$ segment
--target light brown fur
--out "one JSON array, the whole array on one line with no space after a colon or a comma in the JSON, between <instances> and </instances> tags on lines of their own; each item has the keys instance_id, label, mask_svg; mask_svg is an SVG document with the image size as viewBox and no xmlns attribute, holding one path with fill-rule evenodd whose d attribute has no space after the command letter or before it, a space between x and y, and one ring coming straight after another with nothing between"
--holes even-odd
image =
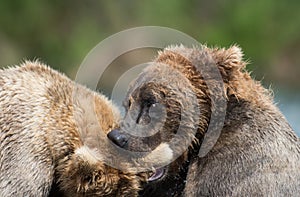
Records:
<instances>
[{"instance_id":1,"label":"light brown fur","mask_svg":"<svg viewBox=\"0 0 300 197\"><path fill-rule=\"evenodd\" d=\"M186 134L172 149L175 153L192 138L194 139L189 148L165 169L166 173L161 179L145 184L144 191L140 193L145 196L216 196L297 196L300 192L300 148L299 139L289 125L284 117L274 104L269 90L262 87L260 83L252 79L245 69L246 63L242 59L242 51L234 45L228 49L209 48L205 46L201 48L187 48L183 46L168 47L162 51L152 65L145 69L139 77L134 81L129 89L127 97L124 102L127 114L141 114L131 122L125 117L124 125L127 131L135 128L134 124L149 124L145 120L149 119L151 106L146 103L159 103L166 106L167 114L165 125L161 128L160 132L151 137L139 139L139 143L142 142L153 149L158 143L167 142L176 135L179 124L184 125ZM213 111L219 116L224 110L225 119L211 128L214 133L216 126L221 125L221 133L217 141L206 155L198 156L199 147L210 143L205 138ZM185 117L190 117L190 121L185 121L180 118L185 108L186 103L190 102L195 94L200 114L191 109ZM135 149L138 143L134 137L128 141L128 149ZM217 80L215 72L208 66L215 66L220 73L222 84ZM180 78L176 72L182 73L189 83ZM225 101L226 105L218 105L218 101ZM198 128L196 133L194 128Z\"/></svg>"},{"instance_id":2,"label":"light brown fur","mask_svg":"<svg viewBox=\"0 0 300 197\"><path fill-rule=\"evenodd\" d=\"M26 61L22 66L4 69L0 71L0 190L0 196L78 196L136 196L139 189L140 178L131 173L120 171L105 164L97 158L114 156L106 154L108 148L105 146L106 135L110 130L118 126L119 112L107 98L88 89L72 81L63 75L38 62L32 62Z\"/></svg>"}]
</instances>

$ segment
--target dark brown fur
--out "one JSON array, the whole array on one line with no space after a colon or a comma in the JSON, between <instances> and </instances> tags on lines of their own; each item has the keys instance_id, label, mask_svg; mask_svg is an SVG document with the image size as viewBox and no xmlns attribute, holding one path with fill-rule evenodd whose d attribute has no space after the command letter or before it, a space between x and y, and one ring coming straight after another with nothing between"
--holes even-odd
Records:
<instances>
[{"instance_id":1,"label":"dark brown fur","mask_svg":"<svg viewBox=\"0 0 300 197\"><path fill-rule=\"evenodd\" d=\"M260 83L252 79L244 69L246 64L242 59L242 52L238 47L234 46L228 49L213 49L205 47L199 48L186 48L182 46L166 48L157 58L150 67L146 68L129 89L127 98L124 102L127 114L122 125L128 131L136 129L135 124L149 124L149 110L151 110L151 103L159 103L166 106L166 122L154 136L141 139L131 138L126 148L135 149L142 143L144 147L154 148L160 143L169 141L175 136L180 123L185 126L186 136L181 138L177 145L172 147L173 152L181 152L180 147L185 147L185 143L189 143L189 147L181 156L166 167L166 173L161 179L145 184L144 191L140 193L145 196L232 196L297 196L300 192L300 150L299 139L275 105L269 91L262 87ZM210 141L203 141L211 120L212 112L216 112L217 116L222 114L224 110L225 120L220 122L222 130L218 140L207 154L198 156L199 147L205 147ZM200 115L191 109L185 116L190 117L190 121L182 121L182 112L187 103L192 101L193 95L196 95ZM212 67L204 67L211 61L220 73L222 83L218 81ZM218 106L218 101L225 101L226 108L222 105ZM133 116L133 121L128 121L127 115ZM179 71L188 82L178 76Z\"/></svg>"}]
</instances>

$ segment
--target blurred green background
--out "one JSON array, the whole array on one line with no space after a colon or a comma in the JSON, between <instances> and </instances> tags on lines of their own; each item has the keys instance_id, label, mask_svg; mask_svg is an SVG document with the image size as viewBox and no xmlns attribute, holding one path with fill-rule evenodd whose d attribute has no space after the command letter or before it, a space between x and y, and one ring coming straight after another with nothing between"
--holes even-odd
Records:
<instances>
[{"instance_id":1,"label":"blurred green background","mask_svg":"<svg viewBox=\"0 0 300 197\"><path fill-rule=\"evenodd\" d=\"M30 0L24 1L9 0L0 2L0 65L4 66L18 64L25 59L39 59L57 69L74 78L77 69L88 52L103 39L115 33L132 27L152 25L170 27L181 31L210 46L218 46L227 47L235 43L241 46L245 53L245 58L251 62L248 69L256 79L263 80L264 85L268 87L272 85L278 105L296 130L300 130L299 118L300 114L300 28L300 0L277 1L273 0L249 1L230 0L226 1L218 0L209 1L185 0L171 0L133 1L126 0L120 1L87 1L71 0L61 1L57 0L47 1Z\"/></svg>"}]
</instances>

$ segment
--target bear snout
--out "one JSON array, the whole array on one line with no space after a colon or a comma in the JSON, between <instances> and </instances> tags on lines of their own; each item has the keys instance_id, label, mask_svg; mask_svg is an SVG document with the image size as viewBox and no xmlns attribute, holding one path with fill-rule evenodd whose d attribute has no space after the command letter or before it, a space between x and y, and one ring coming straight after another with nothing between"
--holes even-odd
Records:
<instances>
[{"instance_id":1,"label":"bear snout","mask_svg":"<svg viewBox=\"0 0 300 197\"><path fill-rule=\"evenodd\" d=\"M124 133L122 133L119 129L115 129L111 131L107 134L107 137L115 144L122 148L126 148L125 147L127 144L129 137L129 136Z\"/></svg>"}]
</instances>

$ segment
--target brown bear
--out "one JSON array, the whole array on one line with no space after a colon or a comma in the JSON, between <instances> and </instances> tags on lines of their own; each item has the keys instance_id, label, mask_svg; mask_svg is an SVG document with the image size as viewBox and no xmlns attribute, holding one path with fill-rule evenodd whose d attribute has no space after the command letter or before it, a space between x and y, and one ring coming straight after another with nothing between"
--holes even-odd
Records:
<instances>
[{"instance_id":1,"label":"brown bear","mask_svg":"<svg viewBox=\"0 0 300 197\"><path fill-rule=\"evenodd\" d=\"M270 91L266 89L257 81L253 80L245 69L246 62L242 60L243 53L239 47L233 46L228 49L209 48L205 46L190 48L182 46L171 46L162 51L151 65L145 69L130 86L124 103L126 114L120 128L108 136L112 139L117 139L121 134L124 144L114 140L118 145L126 149L138 151L150 151L162 143L168 143L173 152L174 157L169 165L157 168L155 175L144 184L140 196L147 196L255 196L298 196L300 192L300 148L299 139L286 120L274 103ZM148 129L150 134L139 137L138 132L144 132Z\"/></svg>"},{"instance_id":2,"label":"brown bear","mask_svg":"<svg viewBox=\"0 0 300 197\"><path fill-rule=\"evenodd\" d=\"M132 173L126 172L113 168L101 161L100 157L114 157L106 154L108 147L104 144L107 132L119 126L119 112L112 103L104 96L94 92L72 81L65 76L38 62L32 62L26 61L23 65L0 70L0 193L0 197L20 196L136 196L139 189L139 183L142 178Z\"/></svg>"}]
</instances>

